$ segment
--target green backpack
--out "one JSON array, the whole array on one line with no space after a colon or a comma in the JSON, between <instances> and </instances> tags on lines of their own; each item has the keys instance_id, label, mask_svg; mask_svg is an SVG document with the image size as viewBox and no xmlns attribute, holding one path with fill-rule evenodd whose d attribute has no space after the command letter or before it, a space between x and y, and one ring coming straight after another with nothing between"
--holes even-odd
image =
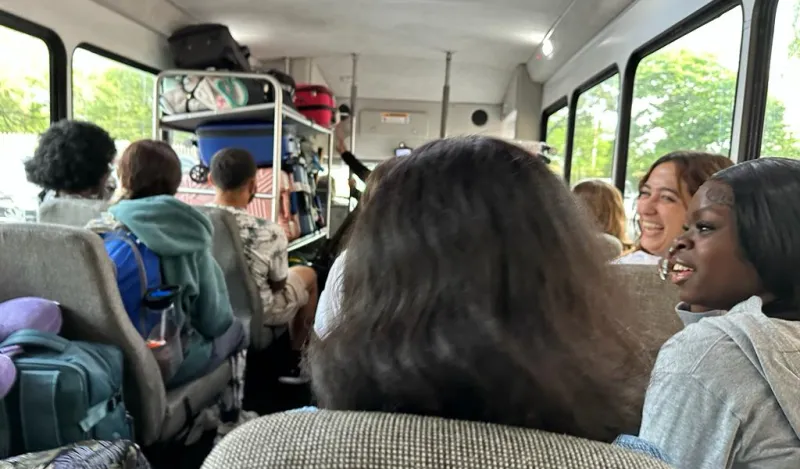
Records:
<instances>
[{"instance_id":1,"label":"green backpack","mask_svg":"<svg viewBox=\"0 0 800 469\"><path fill-rule=\"evenodd\" d=\"M123 359L120 349L107 345L69 341L55 334L28 329L15 332L0 344L0 350L22 346L22 353L12 356L17 372L17 380L10 392L0 403L0 458L18 454L48 450L81 441L94 439L101 440L133 439L132 421L125 408L122 391Z\"/></svg>"}]
</instances>

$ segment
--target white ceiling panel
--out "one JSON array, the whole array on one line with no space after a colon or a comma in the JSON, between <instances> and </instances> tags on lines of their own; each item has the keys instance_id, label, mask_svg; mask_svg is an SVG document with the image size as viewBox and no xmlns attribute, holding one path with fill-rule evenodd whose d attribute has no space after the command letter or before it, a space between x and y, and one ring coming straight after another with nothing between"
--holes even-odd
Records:
<instances>
[{"instance_id":1,"label":"white ceiling panel","mask_svg":"<svg viewBox=\"0 0 800 469\"><path fill-rule=\"evenodd\" d=\"M527 62L534 56L546 34L555 26L566 23L572 31L554 31L566 37L578 33L583 44L609 21L629 0L425 0L93 0L115 10L166 36L178 26L201 22L214 22L227 24L239 42L249 46L254 56L265 60L284 57L314 57L324 76L340 97L349 95L350 53L361 54L358 78L359 96L378 99L440 100L444 76L444 51L454 51L451 98L454 102L499 103L502 99L515 66ZM542 80L555 71L557 63L555 59L535 78ZM589 17L567 19L576 11Z\"/></svg>"}]
</instances>

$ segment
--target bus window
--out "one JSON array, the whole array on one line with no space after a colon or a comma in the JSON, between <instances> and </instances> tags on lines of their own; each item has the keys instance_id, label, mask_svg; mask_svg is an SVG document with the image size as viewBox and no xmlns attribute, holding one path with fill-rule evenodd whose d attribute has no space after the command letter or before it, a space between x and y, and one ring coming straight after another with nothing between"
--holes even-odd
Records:
<instances>
[{"instance_id":1,"label":"bus window","mask_svg":"<svg viewBox=\"0 0 800 469\"><path fill-rule=\"evenodd\" d=\"M800 97L796 92L798 80L800 80L800 0L779 0L773 40L768 88L768 95L761 149L761 157L781 157L800 158Z\"/></svg>"},{"instance_id":2,"label":"bus window","mask_svg":"<svg viewBox=\"0 0 800 469\"><path fill-rule=\"evenodd\" d=\"M618 105L620 82L619 75L616 74L579 95L576 108L576 117L570 180L576 183L589 178L610 178L612 174L613 157L618 118Z\"/></svg>"},{"instance_id":3,"label":"bus window","mask_svg":"<svg viewBox=\"0 0 800 469\"><path fill-rule=\"evenodd\" d=\"M551 157L551 162L550 167L557 175L563 175L563 169L564 157L566 149L566 139L568 116L569 114L568 107L565 106L547 116L547 120L545 142L553 148L554 153Z\"/></svg>"},{"instance_id":4,"label":"bus window","mask_svg":"<svg viewBox=\"0 0 800 469\"><path fill-rule=\"evenodd\" d=\"M39 134L46 130L50 122L50 80L49 69L51 60L49 48L43 40L0 25L0 140L3 151L3 169L0 173L0 221L35 221L40 189L27 181L23 162L32 156L37 144Z\"/></svg>"},{"instance_id":5,"label":"bus window","mask_svg":"<svg viewBox=\"0 0 800 469\"><path fill-rule=\"evenodd\" d=\"M196 136L191 133L179 131L169 131L169 143L178 155L181 161L182 170L184 175L188 174L192 168L200 163L199 154L198 150L194 143Z\"/></svg>"},{"instance_id":6,"label":"bus window","mask_svg":"<svg viewBox=\"0 0 800 469\"><path fill-rule=\"evenodd\" d=\"M628 160L626 171L626 186L636 187L650 166L658 157L675 150L701 150L729 155L731 140L743 22L742 6L738 6L706 24L642 59L638 64L635 75Z\"/></svg>"},{"instance_id":7,"label":"bus window","mask_svg":"<svg viewBox=\"0 0 800 469\"><path fill-rule=\"evenodd\" d=\"M152 137L152 107L155 78L153 74L116 61L83 48L79 47L74 50L72 63L73 103L73 115L75 119L93 122L108 131L117 143L117 149L120 153L133 141Z\"/></svg>"}]
</instances>

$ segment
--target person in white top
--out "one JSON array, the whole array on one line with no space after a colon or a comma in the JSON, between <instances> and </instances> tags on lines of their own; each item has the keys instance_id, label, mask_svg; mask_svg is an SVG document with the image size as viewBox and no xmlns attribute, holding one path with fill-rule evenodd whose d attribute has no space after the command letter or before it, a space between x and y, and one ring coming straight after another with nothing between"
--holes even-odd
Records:
<instances>
[{"instance_id":1,"label":"person in white top","mask_svg":"<svg viewBox=\"0 0 800 469\"><path fill-rule=\"evenodd\" d=\"M729 158L721 155L694 151L676 151L660 157L650 168L640 182L636 211L636 226L640 235L634 250L612 262L616 264L643 264L656 265L664 256L674 240L682 231L688 205L694 195L703 183L715 173L734 164Z\"/></svg>"},{"instance_id":2,"label":"person in white top","mask_svg":"<svg viewBox=\"0 0 800 469\"><path fill-rule=\"evenodd\" d=\"M340 310L342 299L344 269L346 262L346 248L336 259L331 267L323 290L320 295L314 322L314 332L319 338L323 338L329 333ZM378 165L369 175L366 182L366 187L360 198L358 207L361 211L368 202L371 194L383 178L387 175L398 160L398 158L391 158Z\"/></svg>"}]
</instances>

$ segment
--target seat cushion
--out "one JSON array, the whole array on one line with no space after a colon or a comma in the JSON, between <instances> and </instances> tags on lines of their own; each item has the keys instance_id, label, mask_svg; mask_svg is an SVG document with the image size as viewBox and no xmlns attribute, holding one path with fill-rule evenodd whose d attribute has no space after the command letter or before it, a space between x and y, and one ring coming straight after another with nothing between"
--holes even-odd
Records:
<instances>
[{"instance_id":1,"label":"seat cushion","mask_svg":"<svg viewBox=\"0 0 800 469\"><path fill-rule=\"evenodd\" d=\"M671 283L660 279L657 266L628 264L612 266L620 277L621 284L629 293L633 302L632 307L645 317L647 326L659 341L663 342L683 328L683 324L676 312L675 308L679 301L679 289Z\"/></svg>"},{"instance_id":2,"label":"seat cushion","mask_svg":"<svg viewBox=\"0 0 800 469\"><path fill-rule=\"evenodd\" d=\"M666 469L670 466L648 456L604 443L528 429L491 424L400 414L323 411L295 411L259 418L235 430L216 446L203 465L203 469L252 469L349 468L486 469L532 468L543 469Z\"/></svg>"},{"instance_id":3,"label":"seat cushion","mask_svg":"<svg viewBox=\"0 0 800 469\"><path fill-rule=\"evenodd\" d=\"M168 441L177 435L184 427L187 422L186 407L184 403L187 399L194 415L198 413L215 402L216 398L221 395L232 378L232 370L230 361L226 361L213 372L179 388L167 392L166 399L167 407L160 440Z\"/></svg>"}]
</instances>

